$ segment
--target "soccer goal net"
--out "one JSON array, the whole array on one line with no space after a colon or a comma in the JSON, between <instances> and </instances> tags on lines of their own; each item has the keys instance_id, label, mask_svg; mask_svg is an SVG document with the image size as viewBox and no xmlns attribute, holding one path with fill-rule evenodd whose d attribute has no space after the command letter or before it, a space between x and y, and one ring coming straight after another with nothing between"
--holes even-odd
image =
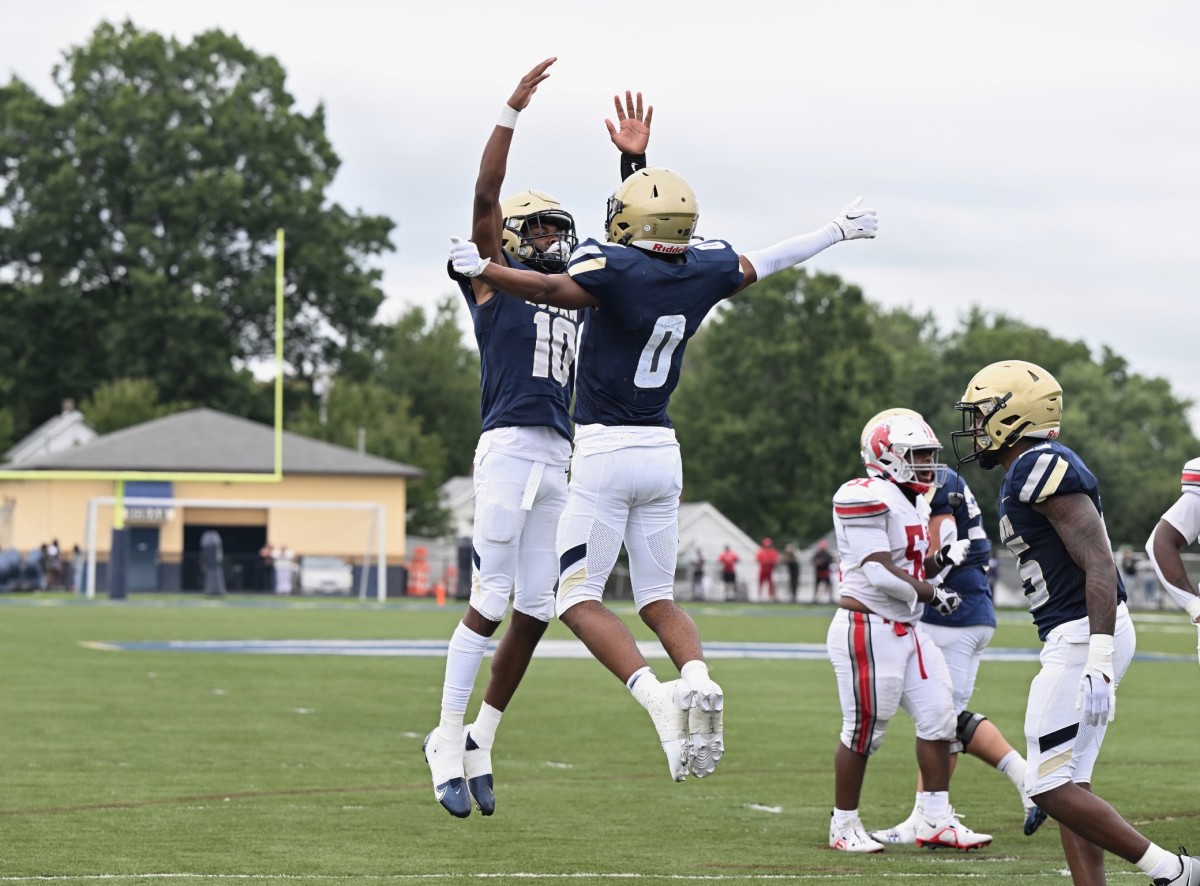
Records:
<instances>
[{"instance_id":1,"label":"soccer goal net","mask_svg":"<svg viewBox=\"0 0 1200 886\"><path fill-rule=\"evenodd\" d=\"M131 497L122 498L123 534L113 534L116 498L101 495L88 500L80 591L93 598L98 587L107 587L113 563L122 563L127 591L259 592L266 594L336 594L387 599L386 507L377 502ZM114 537L125 550L113 551Z\"/></svg>"}]
</instances>

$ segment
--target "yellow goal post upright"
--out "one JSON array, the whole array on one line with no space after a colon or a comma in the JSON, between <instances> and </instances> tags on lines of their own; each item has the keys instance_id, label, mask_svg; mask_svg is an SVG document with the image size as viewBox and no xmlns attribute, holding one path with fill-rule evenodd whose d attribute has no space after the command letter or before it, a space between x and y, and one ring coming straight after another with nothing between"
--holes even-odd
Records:
<instances>
[{"instance_id":1,"label":"yellow goal post upright","mask_svg":"<svg viewBox=\"0 0 1200 886\"><path fill-rule=\"evenodd\" d=\"M20 470L0 471L0 480L38 480L112 481L114 485L113 533L125 531L125 483L131 481L168 481L174 483L198 483L207 482L261 484L282 482L283 476L283 398L284 270L285 235L283 227L276 229L275 304L275 328L274 332L275 360L273 470L269 472L191 472L116 470ZM94 568L94 547L89 545L89 557ZM95 587L89 580L89 597ZM94 579L94 572L89 568L89 579Z\"/></svg>"}]
</instances>

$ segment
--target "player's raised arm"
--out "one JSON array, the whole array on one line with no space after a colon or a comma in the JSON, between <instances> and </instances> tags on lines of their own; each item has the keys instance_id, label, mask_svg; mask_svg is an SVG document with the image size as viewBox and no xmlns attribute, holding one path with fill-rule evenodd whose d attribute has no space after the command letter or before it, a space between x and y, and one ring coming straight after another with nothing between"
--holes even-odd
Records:
<instances>
[{"instance_id":1,"label":"player's raised arm","mask_svg":"<svg viewBox=\"0 0 1200 886\"><path fill-rule=\"evenodd\" d=\"M614 96L617 124L608 119L604 121L613 144L621 151L621 174L623 181L639 169L644 169L647 165L646 150L648 146L653 110L653 106L647 106L643 114L643 97L639 90L636 94L636 103L631 92L627 90L625 94L625 104L623 108L620 95Z\"/></svg>"},{"instance_id":2,"label":"player's raised arm","mask_svg":"<svg viewBox=\"0 0 1200 886\"><path fill-rule=\"evenodd\" d=\"M472 238L485 258L499 260L502 248L502 215L500 196L506 173L507 160L519 113L527 107L539 84L549 77L548 69L557 59L552 57L541 62L524 75L502 110L498 121L484 149L475 188L472 217ZM479 284L473 284L477 297L481 294Z\"/></svg>"},{"instance_id":3,"label":"player's raised arm","mask_svg":"<svg viewBox=\"0 0 1200 886\"><path fill-rule=\"evenodd\" d=\"M796 236L760 250L752 251L740 256L740 262L744 276L739 292L756 282L781 270L802 263L827 248L843 240L874 239L878 226L876 209L861 206L863 198L859 196L832 220L814 231Z\"/></svg>"},{"instance_id":4,"label":"player's raised arm","mask_svg":"<svg viewBox=\"0 0 1200 886\"><path fill-rule=\"evenodd\" d=\"M537 274L522 272L481 257L475 243L451 236L450 260L453 271L469 278L482 279L493 288L506 294L537 303L572 309L598 306L597 300L566 274Z\"/></svg>"}]
</instances>

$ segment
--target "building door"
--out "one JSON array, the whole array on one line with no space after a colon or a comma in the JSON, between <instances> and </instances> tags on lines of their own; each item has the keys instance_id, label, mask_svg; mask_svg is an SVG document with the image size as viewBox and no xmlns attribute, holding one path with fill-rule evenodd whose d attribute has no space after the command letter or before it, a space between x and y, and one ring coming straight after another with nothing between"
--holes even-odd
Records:
<instances>
[{"instance_id":1,"label":"building door","mask_svg":"<svg viewBox=\"0 0 1200 886\"><path fill-rule=\"evenodd\" d=\"M159 539L160 531L158 527L129 527L129 552L127 586L129 591L159 591L158 563L159 557Z\"/></svg>"}]
</instances>

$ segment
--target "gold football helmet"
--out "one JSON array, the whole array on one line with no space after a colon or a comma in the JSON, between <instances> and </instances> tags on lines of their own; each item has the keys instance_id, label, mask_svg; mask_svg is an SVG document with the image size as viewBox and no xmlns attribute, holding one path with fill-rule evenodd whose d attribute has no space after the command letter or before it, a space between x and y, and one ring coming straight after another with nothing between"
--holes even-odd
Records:
<instances>
[{"instance_id":1,"label":"gold football helmet","mask_svg":"<svg viewBox=\"0 0 1200 886\"><path fill-rule=\"evenodd\" d=\"M625 180L608 201L606 220L606 234L610 242L665 254L683 253L689 246L698 222L699 207L693 190L679 174L663 168L647 168L638 171Z\"/></svg>"},{"instance_id":2,"label":"gold football helmet","mask_svg":"<svg viewBox=\"0 0 1200 886\"><path fill-rule=\"evenodd\" d=\"M982 369L972 378L956 408L963 413L963 431L952 432L952 444L960 465L976 460L987 470L997 465L996 453L1023 438L1055 439L1059 436L1063 402L1061 386L1049 372L1036 364L1018 360L995 362Z\"/></svg>"},{"instance_id":3,"label":"gold football helmet","mask_svg":"<svg viewBox=\"0 0 1200 886\"><path fill-rule=\"evenodd\" d=\"M546 273L556 273L564 270L578 241L573 218L553 196L539 190L524 190L502 201L502 245L506 252L530 268ZM558 233L558 239L545 250L539 249L533 239L527 236L530 230L552 224Z\"/></svg>"}]
</instances>

